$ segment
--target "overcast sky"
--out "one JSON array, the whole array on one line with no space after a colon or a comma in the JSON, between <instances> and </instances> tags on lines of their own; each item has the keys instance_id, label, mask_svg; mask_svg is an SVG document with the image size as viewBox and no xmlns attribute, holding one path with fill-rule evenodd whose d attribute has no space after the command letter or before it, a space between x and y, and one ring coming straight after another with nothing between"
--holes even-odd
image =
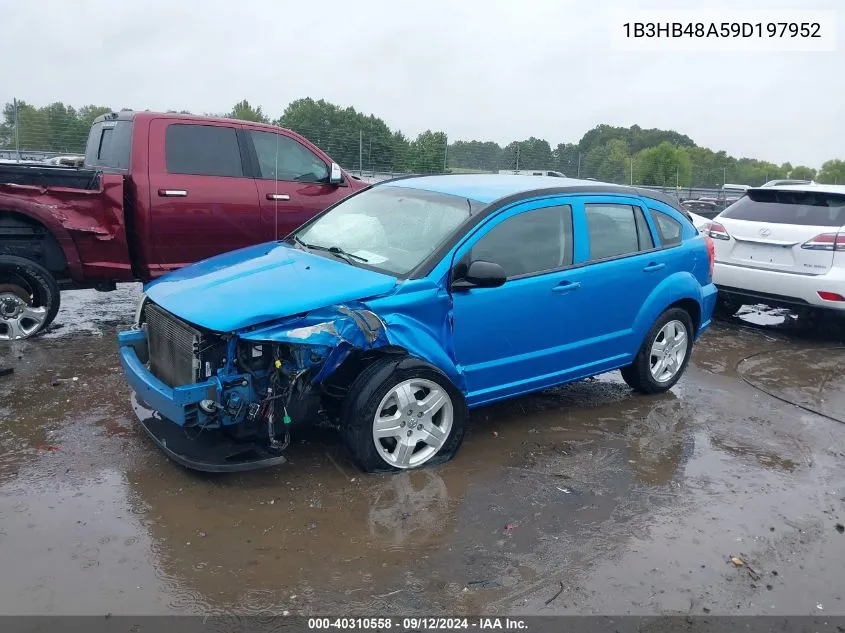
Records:
<instances>
[{"instance_id":1,"label":"overcast sky","mask_svg":"<svg viewBox=\"0 0 845 633\"><path fill-rule=\"evenodd\" d=\"M736 155L817 167L828 158L845 158L845 7L840 0L812 0L805 8L838 9L837 52L750 53L706 52L621 52L611 47L611 28L621 29L619 14L606 2L594 0L427 0L411 3L396 0L362 0L358 2L269 0L107 0L0 0L0 103L16 97L38 106L59 100L75 106L90 104L158 110L185 109L194 112L224 112L244 97L276 119L291 100L310 95L382 117L391 126L413 136L428 128L446 131L450 140L493 140L503 144L535 135L555 144L576 141L598 123L674 129L691 137L696 143ZM727 6L750 8L804 8L802 0L699 0L695 2L630 0L624 5L648 8Z\"/></svg>"}]
</instances>

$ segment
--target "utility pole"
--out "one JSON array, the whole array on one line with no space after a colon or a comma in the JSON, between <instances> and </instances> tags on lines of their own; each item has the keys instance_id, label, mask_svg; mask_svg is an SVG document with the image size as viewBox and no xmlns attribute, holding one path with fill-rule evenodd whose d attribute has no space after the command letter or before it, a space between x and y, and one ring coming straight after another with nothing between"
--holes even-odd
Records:
<instances>
[{"instance_id":1,"label":"utility pole","mask_svg":"<svg viewBox=\"0 0 845 633\"><path fill-rule=\"evenodd\" d=\"M363 146L363 131L359 129L359 177L363 176L362 168Z\"/></svg>"},{"instance_id":2,"label":"utility pole","mask_svg":"<svg viewBox=\"0 0 845 633\"><path fill-rule=\"evenodd\" d=\"M676 191L679 187L679 165L676 165Z\"/></svg>"},{"instance_id":3,"label":"utility pole","mask_svg":"<svg viewBox=\"0 0 845 633\"><path fill-rule=\"evenodd\" d=\"M13 107L15 122L15 143L17 162L20 163L20 152L19 129L19 120L17 102L16 98L13 98Z\"/></svg>"},{"instance_id":4,"label":"utility pole","mask_svg":"<svg viewBox=\"0 0 845 633\"><path fill-rule=\"evenodd\" d=\"M630 159L630 184L632 187L633 183L633 156L631 156Z\"/></svg>"},{"instance_id":5,"label":"utility pole","mask_svg":"<svg viewBox=\"0 0 845 633\"><path fill-rule=\"evenodd\" d=\"M448 160L448 136L444 133L444 159L443 170L444 174L447 170Z\"/></svg>"},{"instance_id":6,"label":"utility pole","mask_svg":"<svg viewBox=\"0 0 845 633\"><path fill-rule=\"evenodd\" d=\"M520 147L520 146L521 145L517 144L516 153L516 170L518 173L519 169Z\"/></svg>"},{"instance_id":7,"label":"utility pole","mask_svg":"<svg viewBox=\"0 0 845 633\"><path fill-rule=\"evenodd\" d=\"M578 179L580 179L581 158L581 153L579 151L578 157L577 176Z\"/></svg>"}]
</instances>

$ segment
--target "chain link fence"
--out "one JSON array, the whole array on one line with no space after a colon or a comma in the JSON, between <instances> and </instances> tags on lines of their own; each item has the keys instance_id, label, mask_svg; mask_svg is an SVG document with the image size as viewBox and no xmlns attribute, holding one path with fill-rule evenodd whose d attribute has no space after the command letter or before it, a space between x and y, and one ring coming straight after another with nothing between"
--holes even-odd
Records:
<instances>
[{"instance_id":1,"label":"chain link fence","mask_svg":"<svg viewBox=\"0 0 845 633\"><path fill-rule=\"evenodd\" d=\"M773 178L807 177L786 164L782 166L745 159L736 159L694 145L690 139L675 132L599 126L586 134L579 143L561 143L553 147L547 140L532 138L503 145L494 142L451 140L445 131L427 131L412 139L387 127L381 119L354 113L353 121L339 122L340 118L287 116L290 107L278 122L311 140L346 169L371 182L406 174L448 173L551 172L569 177L648 187L675 194L682 199L709 197L724 199L723 185L730 182L758 186ZM84 153L89 128L95 117L112 110L90 105L76 109L59 103L37 108L16 100L5 106L0 131L0 160L19 160L38 161L62 155L80 155ZM302 101L329 112L349 113L331 105L306 99ZM265 120L260 108L250 109L246 102L236 105L235 115L242 114L237 108L246 103L247 111L240 118L248 118L256 113Z\"/></svg>"}]
</instances>

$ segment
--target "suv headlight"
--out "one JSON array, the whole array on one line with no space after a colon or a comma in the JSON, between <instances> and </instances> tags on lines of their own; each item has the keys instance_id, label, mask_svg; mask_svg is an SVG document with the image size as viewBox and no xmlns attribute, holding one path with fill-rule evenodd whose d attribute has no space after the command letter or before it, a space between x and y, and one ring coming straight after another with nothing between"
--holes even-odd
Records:
<instances>
[{"instance_id":1,"label":"suv headlight","mask_svg":"<svg viewBox=\"0 0 845 633\"><path fill-rule=\"evenodd\" d=\"M134 324L135 328L140 328L141 324L141 319L143 315L143 309L146 302L148 298L146 294L142 294L142 295L137 307L135 315Z\"/></svg>"}]
</instances>

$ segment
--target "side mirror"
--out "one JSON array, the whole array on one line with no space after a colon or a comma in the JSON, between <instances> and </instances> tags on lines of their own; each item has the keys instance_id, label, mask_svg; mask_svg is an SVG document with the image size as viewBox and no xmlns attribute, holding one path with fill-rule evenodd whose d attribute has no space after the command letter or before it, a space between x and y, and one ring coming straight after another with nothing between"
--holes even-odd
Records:
<instances>
[{"instance_id":1,"label":"side mirror","mask_svg":"<svg viewBox=\"0 0 845 633\"><path fill-rule=\"evenodd\" d=\"M503 268L499 264L487 261L479 260L471 262L466 271L459 279L455 279L452 284L452 289L489 288L502 286L507 281L507 276Z\"/></svg>"},{"instance_id":2,"label":"side mirror","mask_svg":"<svg viewBox=\"0 0 845 633\"><path fill-rule=\"evenodd\" d=\"M329 180L330 184L340 184L342 181L342 172L340 166L336 163L332 161L330 169L330 176Z\"/></svg>"}]
</instances>

